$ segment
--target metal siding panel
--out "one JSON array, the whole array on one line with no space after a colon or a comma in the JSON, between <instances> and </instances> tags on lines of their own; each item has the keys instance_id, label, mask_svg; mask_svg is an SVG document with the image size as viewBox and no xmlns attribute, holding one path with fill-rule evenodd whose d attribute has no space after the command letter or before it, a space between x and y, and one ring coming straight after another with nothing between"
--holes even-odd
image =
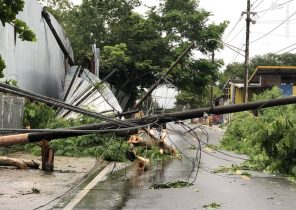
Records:
<instances>
[{"instance_id":1,"label":"metal siding panel","mask_svg":"<svg viewBox=\"0 0 296 210\"><path fill-rule=\"evenodd\" d=\"M65 71L64 56L46 23L41 16L42 6L35 0L25 0L24 10L18 16L19 19L24 20L35 33L37 37L37 42L28 42L18 39L14 43L14 28L7 24L4 28L0 24L0 53L5 61L7 67L4 72L6 79L13 79L17 81L20 88L31 91L51 97L57 98L61 98L63 92L63 88L65 77ZM61 27L51 15L51 21L64 44L72 56L73 53L69 41L66 37Z\"/></svg>"},{"instance_id":2,"label":"metal siding panel","mask_svg":"<svg viewBox=\"0 0 296 210\"><path fill-rule=\"evenodd\" d=\"M4 105L3 94L0 94L0 128L3 128L3 123L4 119L3 115L4 117Z\"/></svg>"}]
</instances>

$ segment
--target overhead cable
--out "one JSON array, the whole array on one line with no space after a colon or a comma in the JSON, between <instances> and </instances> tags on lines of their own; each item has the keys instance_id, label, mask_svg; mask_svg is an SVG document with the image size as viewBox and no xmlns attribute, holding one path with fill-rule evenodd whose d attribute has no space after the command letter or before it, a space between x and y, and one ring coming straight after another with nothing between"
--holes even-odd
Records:
<instances>
[{"instance_id":1,"label":"overhead cable","mask_svg":"<svg viewBox=\"0 0 296 210\"><path fill-rule=\"evenodd\" d=\"M241 15L240 17L234 26L227 35L226 34L225 41L226 41L233 32L238 25L240 21L241 21L243 16Z\"/></svg>"},{"instance_id":2,"label":"overhead cable","mask_svg":"<svg viewBox=\"0 0 296 210\"><path fill-rule=\"evenodd\" d=\"M269 35L271 33L277 29L290 19L292 17L296 14L296 12L293 13L285 20L277 26L271 30L267 33L260 37L250 42L251 43L257 42L258 41Z\"/></svg>"},{"instance_id":3,"label":"overhead cable","mask_svg":"<svg viewBox=\"0 0 296 210\"><path fill-rule=\"evenodd\" d=\"M237 39L237 37L246 27L246 25L244 25L239 31L239 32L235 34L231 40L227 42L232 42L236 37Z\"/></svg>"},{"instance_id":4,"label":"overhead cable","mask_svg":"<svg viewBox=\"0 0 296 210\"><path fill-rule=\"evenodd\" d=\"M233 51L237 53L237 55L240 55L244 57L245 55L241 53L237 50L234 49L230 46L228 45L224 45Z\"/></svg>"},{"instance_id":5,"label":"overhead cable","mask_svg":"<svg viewBox=\"0 0 296 210\"><path fill-rule=\"evenodd\" d=\"M134 126L126 128L119 128L113 129L115 128L107 129L109 128L104 129L92 130L80 130L65 128L67 129L24 129L4 128L0 128L0 134L9 133L7 132L20 133L29 133L27 132L34 133L44 133L48 132L55 133L60 133L79 134L83 135L84 134L97 134L106 133L117 132L130 131L140 129L144 127L147 127L153 124L155 122L151 122L153 123L150 123L143 125Z\"/></svg>"},{"instance_id":6,"label":"overhead cable","mask_svg":"<svg viewBox=\"0 0 296 210\"><path fill-rule=\"evenodd\" d=\"M263 10L256 12L259 13L260 13L268 11L277 9L282 6L289 3L293 2L295 0L288 0L287 2L276 5L273 6L268 9Z\"/></svg>"},{"instance_id":7,"label":"overhead cable","mask_svg":"<svg viewBox=\"0 0 296 210\"><path fill-rule=\"evenodd\" d=\"M254 10L260 6L263 2L265 0L261 0L254 8L251 8ZM253 6L257 1L256 1L251 5Z\"/></svg>"},{"instance_id":8,"label":"overhead cable","mask_svg":"<svg viewBox=\"0 0 296 210\"><path fill-rule=\"evenodd\" d=\"M289 53L295 50L296 48L294 48L286 52L285 52L281 54Z\"/></svg>"},{"instance_id":9,"label":"overhead cable","mask_svg":"<svg viewBox=\"0 0 296 210\"><path fill-rule=\"evenodd\" d=\"M296 45L296 43L292 44L286 47L275 52L273 53L276 54L289 48Z\"/></svg>"}]
</instances>

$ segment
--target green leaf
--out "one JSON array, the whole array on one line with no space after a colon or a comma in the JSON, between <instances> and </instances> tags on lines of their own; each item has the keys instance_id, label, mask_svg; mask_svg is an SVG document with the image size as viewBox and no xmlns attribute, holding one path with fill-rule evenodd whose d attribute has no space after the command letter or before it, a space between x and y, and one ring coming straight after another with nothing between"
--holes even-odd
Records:
<instances>
[{"instance_id":1,"label":"green leaf","mask_svg":"<svg viewBox=\"0 0 296 210\"><path fill-rule=\"evenodd\" d=\"M23 41L30 41L35 42L36 40L36 36L34 32L30 29L29 28L25 22L21 20L17 19L16 18L13 22L16 32L17 33L19 34L19 38Z\"/></svg>"},{"instance_id":2,"label":"green leaf","mask_svg":"<svg viewBox=\"0 0 296 210\"><path fill-rule=\"evenodd\" d=\"M0 78L3 78L4 76L3 71L6 67L5 63L0 54Z\"/></svg>"}]
</instances>

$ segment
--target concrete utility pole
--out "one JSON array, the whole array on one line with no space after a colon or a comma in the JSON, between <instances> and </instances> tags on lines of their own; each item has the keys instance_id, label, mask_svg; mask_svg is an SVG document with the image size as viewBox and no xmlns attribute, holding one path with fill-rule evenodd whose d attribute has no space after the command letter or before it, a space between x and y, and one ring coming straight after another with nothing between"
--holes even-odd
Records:
<instances>
[{"instance_id":1,"label":"concrete utility pole","mask_svg":"<svg viewBox=\"0 0 296 210\"><path fill-rule=\"evenodd\" d=\"M247 12L243 12L243 14L247 14L246 23L246 38L245 51L245 55L244 72L244 102L247 103L248 101L248 87L249 69L249 46L250 28L250 24L251 20L250 15L251 12L250 11L251 6L250 5L250 0L247 0Z\"/></svg>"},{"instance_id":2,"label":"concrete utility pole","mask_svg":"<svg viewBox=\"0 0 296 210\"><path fill-rule=\"evenodd\" d=\"M255 21L252 21L251 16L251 14L255 16L256 12L251 12L251 7L250 0L247 0L247 10L246 12L242 12L242 15L246 14L247 15L246 22L246 38L245 51L245 55L244 72L244 102L247 103L248 101L248 88L249 70L249 56L250 32L250 23L255 23Z\"/></svg>"}]
</instances>

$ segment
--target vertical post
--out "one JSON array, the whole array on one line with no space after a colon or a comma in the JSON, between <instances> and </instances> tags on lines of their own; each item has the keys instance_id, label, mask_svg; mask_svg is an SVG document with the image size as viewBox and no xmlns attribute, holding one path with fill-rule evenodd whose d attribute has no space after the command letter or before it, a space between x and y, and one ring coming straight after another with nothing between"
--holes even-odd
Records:
<instances>
[{"instance_id":1,"label":"vertical post","mask_svg":"<svg viewBox=\"0 0 296 210\"><path fill-rule=\"evenodd\" d=\"M48 143L48 141L44 140L43 140L41 145L42 153L42 170L47 171L53 171L54 165L54 152L53 150Z\"/></svg>"},{"instance_id":2,"label":"vertical post","mask_svg":"<svg viewBox=\"0 0 296 210\"><path fill-rule=\"evenodd\" d=\"M249 69L249 47L250 29L250 24L251 20L250 15L250 0L247 0L247 10L246 15L247 13L246 24L246 37L245 54L244 72L244 102L247 103L248 101L248 87Z\"/></svg>"},{"instance_id":3,"label":"vertical post","mask_svg":"<svg viewBox=\"0 0 296 210\"><path fill-rule=\"evenodd\" d=\"M210 88L210 106L212 110L213 107L213 79L211 75ZM214 66L215 59L214 61L215 57L214 50L212 52L212 62Z\"/></svg>"},{"instance_id":4,"label":"vertical post","mask_svg":"<svg viewBox=\"0 0 296 210\"><path fill-rule=\"evenodd\" d=\"M94 73L98 78L99 76L99 64L100 50L101 49L97 48L96 44L93 44L92 47L92 49L94 57L94 69L95 67L94 72Z\"/></svg>"},{"instance_id":5,"label":"vertical post","mask_svg":"<svg viewBox=\"0 0 296 210\"><path fill-rule=\"evenodd\" d=\"M212 111L213 107L213 77L211 76L210 92L210 108ZM211 128L212 126L212 122L213 116L211 113L208 117L208 124ZM212 63L214 66L215 58L215 54L213 49L212 54Z\"/></svg>"}]
</instances>

